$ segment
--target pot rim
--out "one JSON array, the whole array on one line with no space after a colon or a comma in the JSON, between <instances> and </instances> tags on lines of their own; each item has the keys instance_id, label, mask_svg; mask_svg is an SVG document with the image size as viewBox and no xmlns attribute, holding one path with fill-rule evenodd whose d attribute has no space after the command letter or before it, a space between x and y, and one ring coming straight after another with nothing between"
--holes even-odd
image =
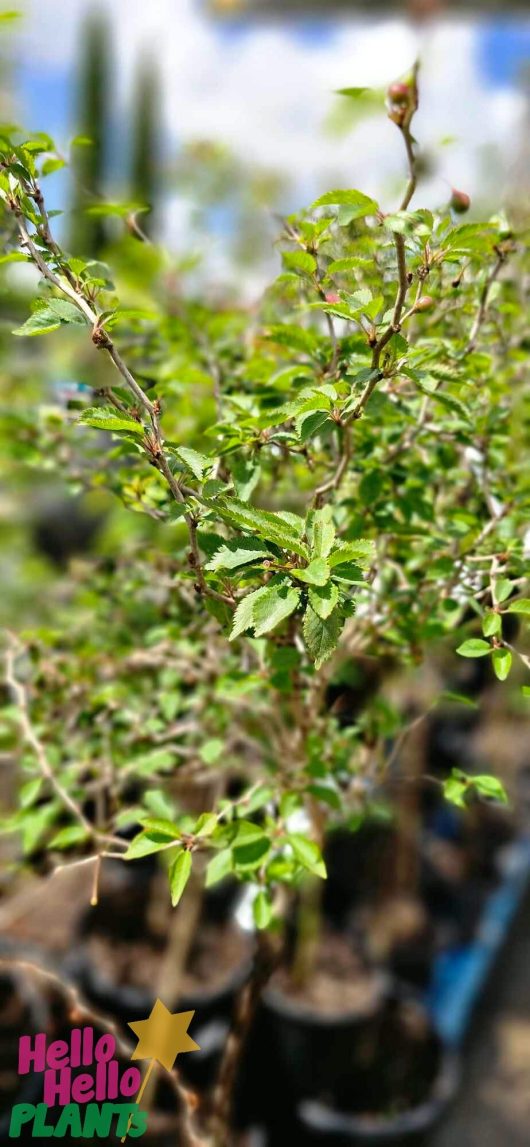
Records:
<instances>
[{"instance_id":1,"label":"pot rim","mask_svg":"<svg viewBox=\"0 0 530 1147\"><path fill-rule=\"evenodd\" d=\"M297 1108L298 1117L304 1127L344 1137L351 1136L352 1144L358 1142L375 1143L379 1141L396 1141L405 1135L429 1130L441 1117L455 1096L461 1077L461 1061L458 1053L446 1045L442 1045L439 1068L432 1085L430 1095L421 1103L409 1110L388 1118L381 1116L370 1118L338 1111L314 1100L304 1100Z\"/></svg>"},{"instance_id":2,"label":"pot rim","mask_svg":"<svg viewBox=\"0 0 530 1147\"><path fill-rule=\"evenodd\" d=\"M373 1003L369 1008L357 1008L345 1012L321 1013L308 1003L300 1002L289 997L282 989L269 985L265 990L262 997L262 1003L276 1013L282 1013L294 1019L316 1026L329 1027L345 1027L374 1015L380 1002L391 995L391 988L394 983L391 974L382 969L375 969L374 974L374 979L376 986Z\"/></svg>"}]
</instances>

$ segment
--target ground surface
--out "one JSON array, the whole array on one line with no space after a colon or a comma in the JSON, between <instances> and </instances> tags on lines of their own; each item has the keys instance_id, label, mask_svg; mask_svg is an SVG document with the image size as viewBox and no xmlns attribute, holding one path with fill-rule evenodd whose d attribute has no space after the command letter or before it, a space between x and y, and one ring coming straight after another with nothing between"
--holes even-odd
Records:
<instances>
[{"instance_id":1,"label":"ground surface","mask_svg":"<svg viewBox=\"0 0 530 1147\"><path fill-rule=\"evenodd\" d=\"M451 1113L432 1141L432 1147L530 1147L530 893L514 927L507 950L501 959L491 981L489 989L478 1014L465 1056L463 1086Z\"/></svg>"}]
</instances>

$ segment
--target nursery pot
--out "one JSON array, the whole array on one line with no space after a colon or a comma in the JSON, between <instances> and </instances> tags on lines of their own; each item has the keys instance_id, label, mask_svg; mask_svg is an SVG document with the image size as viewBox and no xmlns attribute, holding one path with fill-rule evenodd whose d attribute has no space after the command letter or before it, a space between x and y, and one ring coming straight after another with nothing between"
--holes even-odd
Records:
<instances>
[{"instance_id":1,"label":"nursery pot","mask_svg":"<svg viewBox=\"0 0 530 1147\"><path fill-rule=\"evenodd\" d=\"M42 1077L31 1072L26 1075L18 1076L18 1046L21 1035L32 1036L47 1029L48 1013L46 1001L33 983L15 973L1 972L0 977L0 1143L8 1142L11 1111L16 1104L34 1104L40 1101L42 1093Z\"/></svg>"},{"instance_id":2,"label":"nursery pot","mask_svg":"<svg viewBox=\"0 0 530 1147\"><path fill-rule=\"evenodd\" d=\"M171 1005L180 1011L194 1011L193 1036L201 1050L182 1058L181 1070L188 1082L199 1088L207 1087L213 1082L230 1027L236 998L251 970L251 953L246 936L235 921L226 922L227 906L232 896L231 889L224 898L216 898L211 916L208 912L198 925L196 939L191 949L189 967L193 972L194 958L200 960L200 943L207 930L211 930L212 944L210 961L215 982L209 987L207 977L183 988ZM165 941L158 936L148 943L149 957L153 964L153 974L146 984L122 982L112 975L112 941L123 945L120 931L93 929L89 912L82 928L85 940L66 962L68 974L76 980L85 996L93 1005L114 1017L129 1035L128 1022L148 1017L157 997L158 970L165 958ZM215 949L218 935L220 944L224 937L228 937L228 960L233 952L234 962L227 966L225 974L219 975ZM90 943L96 936L104 944L108 940L108 967L99 966ZM135 941L138 945L138 958L140 965L145 955L145 941L150 937L138 933L129 939L133 958ZM207 963L209 949L205 947Z\"/></svg>"},{"instance_id":3,"label":"nursery pot","mask_svg":"<svg viewBox=\"0 0 530 1147\"><path fill-rule=\"evenodd\" d=\"M294 1142L301 1147L384 1147L391 1144L395 1147L419 1147L430 1142L432 1134L455 1096L460 1080L460 1064L456 1053L451 1049L440 1047L438 1068L434 1077L428 1094L423 1101L405 1111L387 1116L352 1115L310 1100L304 1101L298 1109Z\"/></svg>"},{"instance_id":4,"label":"nursery pot","mask_svg":"<svg viewBox=\"0 0 530 1147\"><path fill-rule=\"evenodd\" d=\"M274 986L265 993L261 1021L266 1037L265 1044L269 1062L274 1064L277 1083L274 1110L263 1108L263 1118L270 1128L271 1122L278 1127L292 1120L305 1102L317 1103L328 1109L346 1112L358 1118L364 1127L363 1118L367 1111L382 1115L389 1110L408 1110L421 1105L430 1094L439 1073L442 1049L425 1010L411 991L378 974L370 998L355 1011L347 1010L340 1014L326 1015L286 996Z\"/></svg>"}]
</instances>

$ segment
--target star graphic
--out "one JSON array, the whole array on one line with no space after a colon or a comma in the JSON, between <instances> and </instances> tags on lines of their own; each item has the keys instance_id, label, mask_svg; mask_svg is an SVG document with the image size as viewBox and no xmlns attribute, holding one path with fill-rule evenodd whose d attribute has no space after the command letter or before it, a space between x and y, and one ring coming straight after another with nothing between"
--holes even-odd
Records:
<instances>
[{"instance_id":1,"label":"star graphic","mask_svg":"<svg viewBox=\"0 0 530 1147\"><path fill-rule=\"evenodd\" d=\"M187 1030L194 1015L194 1011L172 1014L159 998L157 999L149 1017L145 1020L132 1022L127 1024L138 1038L139 1042L131 1058L156 1060L170 1072L179 1053L199 1050L199 1046L189 1035Z\"/></svg>"}]
</instances>

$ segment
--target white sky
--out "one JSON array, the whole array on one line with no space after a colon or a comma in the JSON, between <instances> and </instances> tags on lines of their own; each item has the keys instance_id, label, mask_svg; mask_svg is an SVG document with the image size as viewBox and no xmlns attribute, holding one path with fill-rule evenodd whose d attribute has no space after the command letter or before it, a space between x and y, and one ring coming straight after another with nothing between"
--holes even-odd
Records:
<instances>
[{"instance_id":1,"label":"white sky","mask_svg":"<svg viewBox=\"0 0 530 1147\"><path fill-rule=\"evenodd\" d=\"M447 181L474 194L484 180L484 148L496 142L502 149L488 175L497 193L505 190L522 131L523 99L513 88L491 88L478 71L475 28L467 21L414 29L402 21L336 23L334 33L319 43L289 32L289 26L253 24L246 33L231 37L205 15L205 0L111 0L103 6L113 22L118 60L116 87L118 101L127 101L133 65L139 51L151 45L158 61L165 94L165 119L174 148L184 139L209 138L224 141L249 160L283 170L295 180L301 204L331 186L357 186L374 195L390 189L402 170L401 143L394 126L384 117L366 120L353 134L340 139L323 134L322 125L337 87L357 85L384 85L410 67L418 51L422 58L422 108L416 122L416 134L424 146L437 149L442 137L456 137L456 141L441 150L436 179L425 189L421 201L427 206L448 196ZM29 19L21 35L29 65L41 69L67 69L75 58L80 22L91 0L25 0ZM176 231L185 224L186 210L175 204L171 216Z\"/></svg>"}]
</instances>

